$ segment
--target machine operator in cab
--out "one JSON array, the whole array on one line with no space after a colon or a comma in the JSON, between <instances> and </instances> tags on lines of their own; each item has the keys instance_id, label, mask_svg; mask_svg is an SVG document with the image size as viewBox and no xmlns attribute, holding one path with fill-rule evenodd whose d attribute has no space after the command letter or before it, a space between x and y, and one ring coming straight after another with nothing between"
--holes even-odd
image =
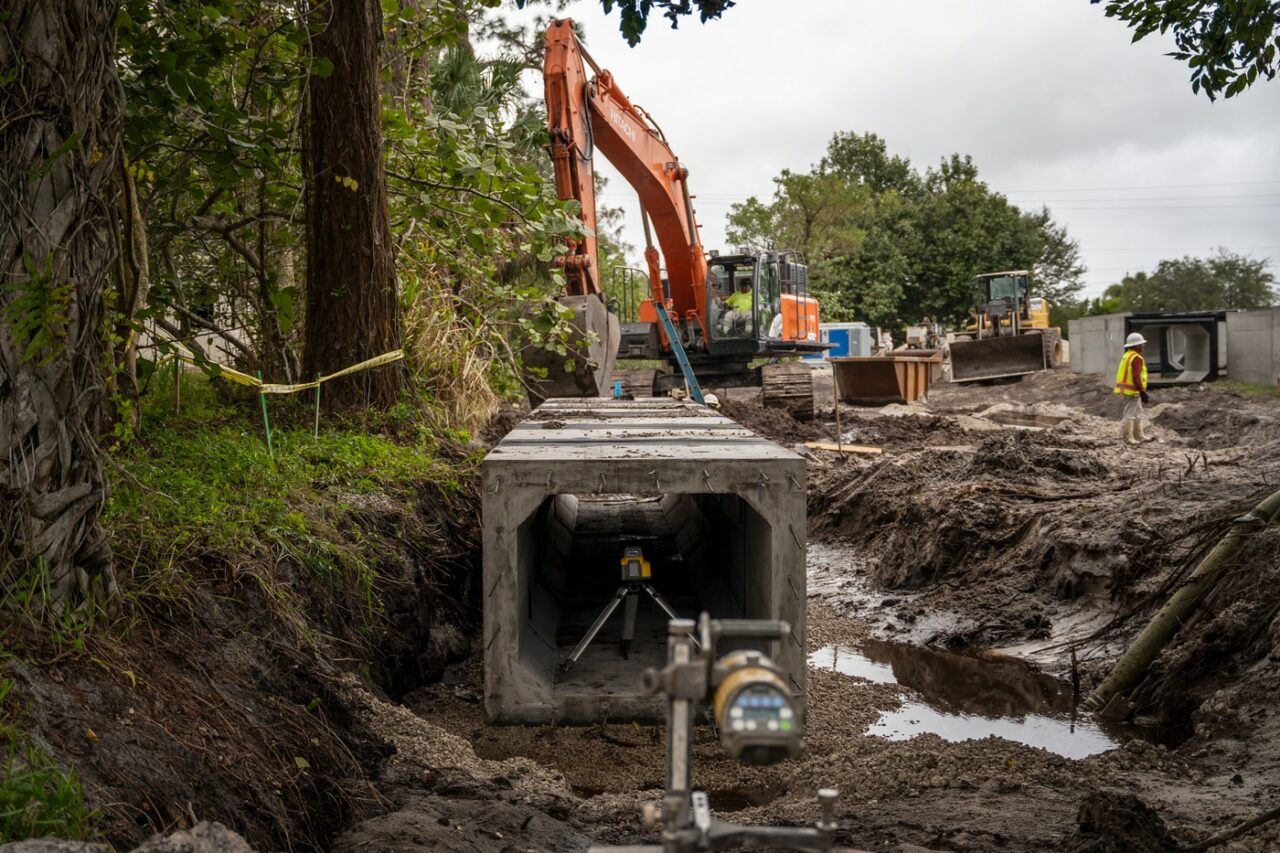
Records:
<instances>
[{"instance_id":1,"label":"machine operator in cab","mask_svg":"<svg viewBox=\"0 0 1280 853\"><path fill-rule=\"evenodd\" d=\"M1130 444L1140 444L1149 440L1144 434L1142 423L1143 405L1148 402L1148 370L1143 354L1145 339L1139 332L1128 334L1125 344L1124 353L1117 370L1114 392L1123 396L1124 405L1121 421L1121 434L1124 442Z\"/></svg>"},{"instance_id":2,"label":"machine operator in cab","mask_svg":"<svg viewBox=\"0 0 1280 853\"><path fill-rule=\"evenodd\" d=\"M752 286L750 278L742 277L737 280L737 291L725 299L725 305L727 310L722 319L722 331L726 333L735 332L750 333L752 329L752 314L753 300L751 290Z\"/></svg>"}]
</instances>

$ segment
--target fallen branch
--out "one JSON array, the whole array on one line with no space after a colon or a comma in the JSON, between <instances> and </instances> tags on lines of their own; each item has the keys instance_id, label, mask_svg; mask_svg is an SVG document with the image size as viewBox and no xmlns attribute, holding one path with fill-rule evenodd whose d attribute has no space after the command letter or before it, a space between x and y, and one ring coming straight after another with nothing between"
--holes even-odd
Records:
<instances>
[{"instance_id":1,"label":"fallen branch","mask_svg":"<svg viewBox=\"0 0 1280 853\"><path fill-rule=\"evenodd\" d=\"M1202 561L1117 662L1111 673L1090 695L1083 704L1084 709L1095 711L1104 707L1117 695L1136 683L1217 582L1229 563L1249 536L1267 527L1280 515L1280 491L1261 501L1250 513L1234 520L1228 532Z\"/></svg>"},{"instance_id":2,"label":"fallen branch","mask_svg":"<svg viewBox=\"0 0 1280 853\"><path fill-rule=\"evenodd\" d=\"M1181 848L1180 851L1199 851L1223 844L1267 823L1280 819L1280 807L1276 807L1240 824L1234 828L1223 832L1190 846Z\"/></svg>"}]
</instances>

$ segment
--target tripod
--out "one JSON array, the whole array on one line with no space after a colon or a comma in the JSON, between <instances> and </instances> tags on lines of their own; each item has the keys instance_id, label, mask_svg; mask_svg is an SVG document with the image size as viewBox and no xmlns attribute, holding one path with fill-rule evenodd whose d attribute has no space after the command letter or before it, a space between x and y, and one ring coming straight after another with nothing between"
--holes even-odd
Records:
<instances>
[{"instance_id":1,"label":"tripod","mask_svg":"<svg viewBox=\"0 0 1280 853\"><path fill-rule=\"evenodd\" d=\"M624 580L621 585L568 657L561 666L562 672L569 672L589 645L594 641L600 630L620 605L625 603L622 639L620 645L622 657L627 660L631 644L634 638L636 616L640 594L647 594L670 619L680 618L669 604L653 586L642 580Z\"/></svg>"}]
</instances>

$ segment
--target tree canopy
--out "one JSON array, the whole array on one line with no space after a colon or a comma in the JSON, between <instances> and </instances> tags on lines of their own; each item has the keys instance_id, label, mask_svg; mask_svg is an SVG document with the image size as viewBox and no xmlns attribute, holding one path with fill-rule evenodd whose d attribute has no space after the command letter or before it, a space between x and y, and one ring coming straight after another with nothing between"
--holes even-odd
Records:
<instances>
[{"instance_id":1,"label":"tree canopy","mask_svg":"<svg viewBox=\"0 0 1280 853\"><path fill-rule=\"evenodd\" d=\"M605 13L611 13L617 7L619 14L619 29L630 45L634 46L639 43L647 27L649 17L656 10L670 21L673 29L678 28L681 18L697 14L702 22L718 18L728 9L736 5L735 0L601 0ZM541 0L516 0L517 7L523 8L537 3Z\"/></svg>"},{"instance_id":2,"label":"tree canopy","mask_svg":"<svg viewBox=\"0 0 1280 853\"><path fill-rule=\"evenodd\" d=\"M1260 77L1271 81L1280 69L1280 3L1261 0L1106 0L1105 14L1125 21L1134 30L1133 41L1138 41L1156 32L1173 34L1177 49L1168 55L1188 63L1191 69L1191 85L1194 92L1202 91L1212 100L1220 94L1228 98L1241 93ZM1090 0L1096 4L1104 0Z\"/></svg>"},{"instance_id":3,"label":"tree canopy","mask_svg":"<svg viewBox=\"0 0 1280 853\"><path fill-rule=\"evenodd\" d=\"M1153 273L1140 272L1128 275L1105 292L1104 298L1114 301L1114 310L1139 312L1156 311L1198 311L1224 309L1253 309L1267 307L1280 302L1280 295L1275 286L1275 277L1268 269L1268 260L1251 258L1220 248L1213 256L1206 258L1185 257L1160 261Z\"/></svg>"},{"instance_id":4,"label":"tree canopy","mask_svg":"<svg viewBox=\"0 0 1280 853\"><path fill-rule=\"evenodd\" d=\"M1069 300L1079 289L1083 269L1077 245L1046 209L1026 213L984 184L972 159L956 154L921 174L904 158L890 153L884 140L874 134L836 133L819 163L803 174L785 170L776 178L773 198L766 202L754 197L730 209L728 237L732 243L759 248L793 248L804 252L810 264L810 280L823 301L823 316L829 320L856 319L888 327L917 321L924 316L948 322L965 316L973 303L972 280L976 274L1014 268L1032 269L1039 293L1053 300Z\"/></svg>"}]
</instances>

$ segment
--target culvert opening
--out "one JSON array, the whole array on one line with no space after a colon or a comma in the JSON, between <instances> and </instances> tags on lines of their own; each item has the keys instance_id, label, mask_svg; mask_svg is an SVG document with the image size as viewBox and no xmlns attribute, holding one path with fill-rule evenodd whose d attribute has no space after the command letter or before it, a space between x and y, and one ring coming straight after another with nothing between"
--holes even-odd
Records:
<instances>
[{"instance_id":1,"label":"culvert opening","mask_svg":"<svg viewBox=\"0 0 1280 853\"><path fill-rule=\"evenodd\" d=\"M695 618L703 610L715 617L771 618L773 528L746 500L735 494L706 493L653 496L561 494L550 496L521 525L517 538L517 564L523 605L520 614L519 665L538 682L556 708L556 718L570 723L609 719L658 719L662 704L641 690L641 673L665 663L667 615L659 600L682 618ZM649 576L637 581L624 579L622 561L627 548L639 549L649 566ZM618 604L573 664L565 665L600 616L616 599ZM623 642L628 606L634 609L634 634L624 650Z\"/></svg>"},{"instance_id":2,"label":"culvert opening","mask_svg":"<svg viewBox=\"0 0 1280 853\"><path fill-rule=\"evenodd\" d=\"M621 617L615 614L569 673L560 666L623 581L620 561L626 547L639 547L652 565L650 583L681 617L695 617L704 610L719 618L763 618L786 621L791 629L776 646L774 658L800 698L805 690L805 460L704 407L670 400L548 400L531 419L517 426L486 457L483 464L483 577L485 710L490 721L505 723L587 722L661 719L661 701L642 692L641 673L665 660L667 616L646 593L636 606L635 635L627 659L619 650Z\"/></svg>"}]
</instances>

